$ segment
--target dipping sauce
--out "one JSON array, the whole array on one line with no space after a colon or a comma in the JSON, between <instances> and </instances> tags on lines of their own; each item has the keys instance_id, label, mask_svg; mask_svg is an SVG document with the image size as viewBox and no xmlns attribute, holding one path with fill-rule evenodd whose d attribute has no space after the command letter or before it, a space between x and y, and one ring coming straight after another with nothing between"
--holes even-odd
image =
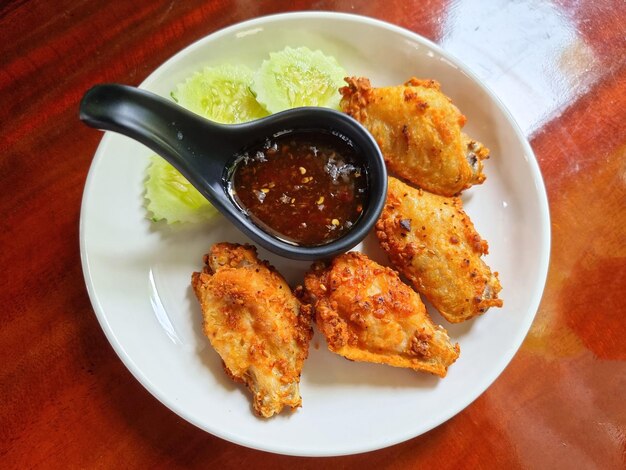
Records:
<instances>
[{"instance_id":1,"label":"dipping sauce","mask_svg":"<svg viewBox=\"0 0 626 470\"><path fill-rule=\"evenodd\" d=\"M304 246L318 246L334 241L346 233L360 217L366 201L367 176L363 162L347 138L323 131L291 131L273 137L255 147L248 148L237 157L230 183L231 196L249 215L255 223L272 234L285 241Z\"/></svg>"}]
</instances>

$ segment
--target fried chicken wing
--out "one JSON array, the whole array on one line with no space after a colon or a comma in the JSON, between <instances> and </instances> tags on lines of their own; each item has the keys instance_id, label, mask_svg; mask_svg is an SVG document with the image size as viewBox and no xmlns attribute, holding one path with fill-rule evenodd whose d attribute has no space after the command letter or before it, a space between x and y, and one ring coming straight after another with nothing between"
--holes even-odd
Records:
<instances>
[{"instance_id":1,"label":"fried chicken wing","mask_svg":"<svg viewBox=\"0 0 626 470\"><path fill-rule=\"evenodd\" d=\"M489 158L489 150L460 131L466 120L465 116L454 106L449 98L441 92L439 83L433 80L421 80L413 78L401 86L373 88L367 78L350 77L345 79L348 85L340 89L342 96L341 109L359 121L372 133L380 147L388 169L396 175L430 192L446 196L452 196L473 185L482 183L485 179L482 160Z\"/></svg>"},{"instance_id":2,"label":"fried chicken wing","mask_svg":"<svg viewBox=\"0 0 626 470\"><path fill-rule=\"evenodd\" d=\"M204 333L223 360L225 372L234 380L245 383L253 394L253 409L260 416L269 417L281 411L285 405L294 409L301 406L299 383L303 363L307 356L309 343L312 333L310 308L301 304L280 274L266 262L259 260L254 246L217 243L203 259L206 265L202 273L192 273L192 285L202 309Z\"/></svg>"},{"instance_id":3,"label":"fried chicken wing","mask_svg":"<svg viewBox=\"0 0 626 470\"><path fill-rule=\"evenodd\" d=\"M449 198L432 194L409 186L390 176L386 203L376 227L376 233L382 247L387 253L393 265L410 280L418 292L424 295L447 320L454 323L463 321L483 313L490 307L501 307L503 302L497 297L501 287L497 273L493 273L480 256L489 252L487 242L480 237L463 208L461 199L457 197Z\"/></svg>"},{"instance_id":4,"label":"fried chicken wing","mask_svg":"<svg viewBox=\"0 0 626 470\"><path fill-rule=\"evenodd\" d=\"M316 263L305 277L303 298L313 305L317 324L327 339L330 350L351 360L378 363L428 372L444 377L450 364L456 360L459 354L459 345L452 345L445 329L432 323L418 294L401 281L397 273L391 269L380 265L358 252L352 252L336 256L330 264Z\"/></svg>"}]
</instances>

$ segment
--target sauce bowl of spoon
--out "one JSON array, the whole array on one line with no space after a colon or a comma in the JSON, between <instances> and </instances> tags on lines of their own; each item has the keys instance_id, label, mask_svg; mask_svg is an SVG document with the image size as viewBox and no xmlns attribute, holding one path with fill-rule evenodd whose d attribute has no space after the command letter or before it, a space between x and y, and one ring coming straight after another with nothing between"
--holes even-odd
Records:
<instances>
[{"instance_id":1,"label":"sauce bowl of spoon","mask_svg":"<svg viewBox=\"0 0 626 470\"><path fill-rule=\"evenodd\" d=\"M295 108L242 124L227 125L215 123L153 93L129 86L114 84L96 85L86 92L80 104L80 119L90 127L122 134L145 145L169 162L217 209L245 234L264 248L286 258L301 260L316 260L330 257L353 248L368 234L380 215L385 201L387 186L387 172L380 149L371 134L358 122L346 114L328 108L310 107Z\"/></svg>"}]
</instances>

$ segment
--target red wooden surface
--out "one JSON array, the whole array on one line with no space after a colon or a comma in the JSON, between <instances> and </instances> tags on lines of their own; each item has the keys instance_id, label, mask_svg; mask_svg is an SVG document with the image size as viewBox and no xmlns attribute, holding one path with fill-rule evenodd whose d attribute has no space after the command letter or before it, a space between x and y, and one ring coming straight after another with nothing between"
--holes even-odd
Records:
<instances>
[{"instance_id":1,"label":"red wooden surface","mask_svg":"<svg viewBox=\"0 0 626 470\"><path fill-rule=\"evenodd\" d=\"M626 51L626 4L620 0L507 3L486 7L490 2L448 0L426 1L203 1L167 2L159 0L128 2L43 0L0 3L0 264L3 270L0 294L0 464L4 468L57 467L188 467L314 468L322 466L405 469L419 467L620 468L626 466ZM247 449L204 433L166 409L134 380L110 347L95 318L83 282L78 245L80 203L87 171L101 136L77 122L77 103L86 89L103 80L138 84L160 63L191 42L235 22L270 13L309 9L343 11L371 16L403 26L444 45L485 78L521 121L539 160L548 191L552 221L553 243L550 272L541 307L524 345L498 380L466 410L427 434L395 446L366 454L326 459L285 457ZM483 34L493 39L494 56L483 52ZM524 93L539 97L524 110ZM507 46L523 51L518 58Z\"/></svg>"}]
</instances>

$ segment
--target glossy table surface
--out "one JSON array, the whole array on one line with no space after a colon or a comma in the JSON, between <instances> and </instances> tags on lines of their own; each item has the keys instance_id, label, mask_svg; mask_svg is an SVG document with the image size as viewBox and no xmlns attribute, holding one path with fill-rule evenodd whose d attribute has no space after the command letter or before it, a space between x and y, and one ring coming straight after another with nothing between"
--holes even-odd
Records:
<instances>
[{"instance_id":1,"label":"glossy table surface","mask_svg":"<svg viewBox=\"0 0 626 470\"><path fill-rule=\"evenodd\" d=\"M198 467L203 468L410 468L433 466L440 468L624 468L626 464L626 65L626 3L622 1L488 2L467 0L399 1L206 1L164 2L42 1L4 1L0 5L0 188L0 257L3 270L0 303L0 456L3 468L59 467L150 468ZM320 459L281 456L245 448L200 431L164 407L133 378L110 347L94 315L83 280L78 243L78 221L85 178L101 135L78 123L77 103L92 84L107 81L137 85L167 58L190 43L225 26L264 14L311 9L356 13L391 22L429 38L463 61L501 98L527 136L539 162L548 193L552 223L552 256L546 288L537 316L519 352L496 382L464 411L428 433L393 447L358 455Z\"/></svg>"}]
</instances>

